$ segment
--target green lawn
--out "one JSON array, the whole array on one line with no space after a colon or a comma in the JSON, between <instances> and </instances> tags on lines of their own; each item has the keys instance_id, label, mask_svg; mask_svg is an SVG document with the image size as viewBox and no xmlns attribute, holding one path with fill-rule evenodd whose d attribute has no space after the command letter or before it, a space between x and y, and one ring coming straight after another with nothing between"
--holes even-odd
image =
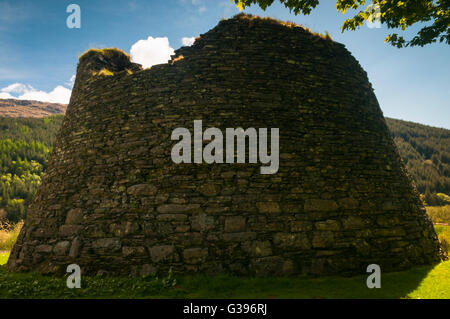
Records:
<instances>
[{"instance_id":1,"label":"green lawn","mask_svg":"<svg viewBox=\"0 0 450 319\"><path fill-rule=\"evenodd\" d=\"M0 265L6 264L7 261L9 257L9 252L5 251L0 251Z\"/></svg>"},{"instance_id":2,"label":"green lawn","mask_svg":"<svg viewBox=\"0 0 450 319\"><path fill-rule=\"evenodd\" d=\"M205 276L180 277L172 278L168 276L164 278L116 278L82 277L82 289L67 289L66 284L66 277L53 277L30 273L22 274L13 274L6 272L5 266L0 266L0 298L423 298L441 298L450 299L450 260L434 266L428 266L416 267L407 271L382 274L382 289L367 289L366 284L366 276L359 276L348 278L335 277L315 278L241 278L226 276L211 277ZM2 262L6 262L6 256L2 255Z\"/></svg>"},{"instance_id":3,"label":"green lawn","mask_svg":"<svg viewBox=\"0 0 450 319\"><path fill-rule=\"evenodd\" d=\"M378 289L367 289L366 284L367 276L357 276L349 278L335 277L313 278L298 277L284 278L241 278L229 276L185 276L177 277L168 276L161 278L150 277L146 278L118 278L82 277L82 289L67 289L66 284L66 277L53 277L30 273L20 274L6 272L5 265L9 256L9 252L0 252L0 278L0 298L415 298L437 298L450 299L450 261L442 262L438 265L416 267L406 271L382 274L381 281L382 287ZM450 226L435 226L440 239L450 235Z\"/></svg>"},{"instance_id":4,"label":"green lawn","mask_svg":"<svg viewBox=\"0 0 450 319\"><path fill-rule=\"evenodd\" d=\"M437 234L441 243L442 247L449 252L450 252L450 226L439 225L435 225L434 227Z\"/></svg>"},{"instance_id":5,"label":"green lawn","mask_svg":"<svg viewBox=\"0 0 450 319\"><path fill-rule=\"evenodd\" d=\"M428 215L429 215L433 222L434 223L443 223L450 224L450 205L447 205L443 206L426 206L426 210Z\"/></svg>"}]
</instances>

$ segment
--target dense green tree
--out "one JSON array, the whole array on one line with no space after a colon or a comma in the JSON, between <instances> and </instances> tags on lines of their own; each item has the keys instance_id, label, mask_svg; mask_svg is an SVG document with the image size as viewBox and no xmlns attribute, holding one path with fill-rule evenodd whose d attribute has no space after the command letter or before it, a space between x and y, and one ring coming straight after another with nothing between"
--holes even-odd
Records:
<instances>
[{"instance_id":1,"label":"dense green tree","mask_svg":"<svg viewBox=\"0 0 450 319\"><path fill-rule=\"evenodd\" d=\"M408 172L412 177L419 192L425 195L425 202L430 205L440 205L446 203L439 197L438 193L450 194L450 130L442 129L405 121L391 119L387 118L386 121L396 144L400 154L405 163Z\"/></svg>"},{"instance_id":2,"label":"dense green tree","mask_svg":"<svg viewBox=\"0 0 450 319\"><path fill-rule=\"evenodd\" d=\"M6 211L6 217L11 222L17 222L25 217L27 206L34 198L49 157L51 152L56 133L62 122L63 116L53 116L42 119L24 118L0 118L0 211Z\"/></svg>"},{"instance_id":3,"label":"dense green tree","mask_svg":"<svg viewBox=\"0 0 450 319\"><path fill-rule=\"evenodd\" d=\"M336 0L336 8L339 13L346 14L350 9L361 10L352 17L346 20L342 26L341 31L350 30L356 30L367 21L372 22L375 20L379 21L390 29L399 29L404 30L413 25L419 24L422 27L412 39L406 41L403 36L399 36L397 33L389 34L384 41L400 48L406 46L423 46L438 41L450 44L450 0L410 0L406 1L388 0L374 0L369 4L364 0ZM295 15L300 14L308 15L319 4L319 0L278 0L292 11ZM229 0L235 3L240 10L253 4L259 5L264 10L276 0Z\"/></svg>"}]
</instances>

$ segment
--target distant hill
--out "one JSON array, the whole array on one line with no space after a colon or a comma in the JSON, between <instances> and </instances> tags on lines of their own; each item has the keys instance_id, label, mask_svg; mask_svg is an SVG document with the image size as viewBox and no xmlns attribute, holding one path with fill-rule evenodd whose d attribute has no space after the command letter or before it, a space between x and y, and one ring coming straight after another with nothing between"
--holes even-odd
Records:
<instances>
[{"instance_id":1,"label":"distant hill","mask_svg":"<svg viewBox=\"0 0 450 319\"><path fill-rule=\"evenodd\" d=\"M68 105L60 104L35 101L12 99L0 99L0 117L9 117L16 118L20 117L35 118L39 118L46 117L51 115L60 114L65 114L66 109Z\"/></svg>"},{"instance_id":2,"label":"distant hill","mask_svg":"<svg viewBox=\"0 0 450 319\"><path fill-rule=\"evenodd\" d=\"M416 123L393 119L386 118L387 124L391 132L400 154L406 165L408 171L414 180L419 192L425 195L427 203L431 205L438 204L439 200L430 195L438 193L450 194L450 130L428 126Z\"/></svg>"}]
</instances>

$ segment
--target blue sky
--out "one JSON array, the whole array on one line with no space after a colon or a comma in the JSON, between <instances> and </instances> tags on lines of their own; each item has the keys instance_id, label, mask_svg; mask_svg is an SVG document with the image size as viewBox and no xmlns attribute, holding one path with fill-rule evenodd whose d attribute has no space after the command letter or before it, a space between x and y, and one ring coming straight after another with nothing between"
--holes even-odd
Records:
<instances>
[{"instance_id":1,"label":"blue sky","mask_svg":"<svg viewBox=\"0 0 450 319\"><path fill-rule=\"evenodd\" d=\"M206 32L217 24L220 19L232 16L239 12L229 0L172 0L158 1L142 0L126 1L102 0L6 1L0 0L0 97L19 96L57 99L66 98L71 86L70 79L75 73L78 56L91 47L117 47L127 52L135 45L136 58L139 54L145 58L152 54L160 54L182 46L182 37L193 37ZM334 40L345 44L367 72L385 116L407 120L450 129L450 46L443 44L433 44L425 47L398 49L382 42L389 31L383 24L380 29L364 26L358 31L341 33L339 29L346 17L335 10L334 1L322 0L322 4L309 16L295 16L277 2L265 11L254 6L244 12L293 21L306 26L317 32L328 31ZM66 7L73 2L81 7L81 29L69 29L66 25ZM405 34L410 36L419 28L415 27Z\"/></svg>"}]
</instances>

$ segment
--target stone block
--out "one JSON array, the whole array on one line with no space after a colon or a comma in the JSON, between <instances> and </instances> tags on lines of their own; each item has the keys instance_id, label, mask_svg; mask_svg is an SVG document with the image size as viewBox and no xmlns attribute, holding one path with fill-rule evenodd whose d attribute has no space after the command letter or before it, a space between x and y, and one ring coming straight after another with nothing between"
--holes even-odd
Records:
<instances>
[{"instance_id":1,"label":"stone block","mask_svg":"<svg viewBox=\"0 0 450 319\"><path fill-rule=\"evenodd\" d=\"M216 196L218 192L218 186L213 183L206 183L208 184L203 184L200 186L199 186L197 190L203 195L209 197Z\"/></svg>"},{"instance_id":2,"label":"stone block","mask_svg":"<svg viewBox=\"0 0 450 319\"><path fill-rule=\"evenodd\" d=\"M140 275L144 277L147 276L151 276L156 274L157 272L157 268L154 266L150 264L143 264L140 273Z\"/></svg>"},{"instance_id":3,"label":"stone block","mask_svg":"<svg viewBox=\"0 0 450 319\"><path fill-rule=\"evenodd\" d=\"M360 229L364 227L364 222L362 218L357 216L348 216L342 219L343 228L346 230L359 229Z\"/></svg>"},{"instance_id":4,"label":"stone block","mask_svg":"<svg viewBox=\"0 0 450 319\"><path fill-rule=\"evenodd\" d=\"M116 252L121 249L121 244L119 239L117 238L102 238L96 240L92 242L92 246L94 249L101 250L112 253L112 252Z\"/></svg>"},{"instance_id":5,"label":"stone block","mask_svg":"<svg viewBox=\"0 0 450 319\"><path fill-rule=\"evenodd\" d=\"M334 220L327 220L325 221L316 222L315 224L315 228L318 230L322 230L337 231L340 229L340 225L338 221Z\"/></svg>"},{"instance_id":6,"label":"stone block","mask_svg":"<svg viewBox=\"0 0 450 319\"><path fill-rule=\"evenodd\" d=\"M314 199L305 199L304 209L306 212L311 211L326 212L330 211L334 211L338 209L338 205L337 204L334 200Z\"/></svg>"},{"instance_id":7,"label":"stone block","mask_svg":"<svg viewBox=\"0 0 450 319\"><path fill-rule=\"evenodd\" d=\"M156 263L161 262L168 261L172 260L173 256L174 256L175 250L174 246L168 245L162 245L158 246L155 246L150 248L150 254L152 261Z\"/></svg>"},{"instance_id":8,"label":"stone block","mask_svg":"<svg viewBox=\"0 0 450 319\"><path fill-rule=\"evenodd\" d=\"M279 213L281 212L279 204L276 202L258 202L256 205L260 213Z\"/></svg>"},{"instance_id":9,"label":"stone block","mask_svg":"<svg viewBox=\"0 0 450 319\"><path fill-rule=\"evenodd\" d=\"M224 241L237 242L242 242L255 239L256 237L256 233L254 232L239 232L237 233L224 233L223 235L223 239Z\"/></svg>"},{"instance_id":10,"label":"stone block","mask_svg":"<svg viewBox=\"0 0 450 319\"><path fill-rule=\"evenodd\" d=\"M71 225L77 224L81 224L83 220L83 213L82 209L78 208L76 208L68 211L66 218L66 224L73 224Z\"/></svg>"},{"instance_id":11,"label":"stone block","mask_svg":"<svg viewBox=\"0 0 450 319\"><path fill-rule=\"evenodd\" d=\"M376 220L377 224L384 227L390 227L398 225L400 222L399 218L394 216L390 216L380 215L382 216L378 216Z\"/></svg>"},{"instance_id":12,"label":"stone block","mask_svg":"<svg viewBox=\"0 0 450 319\"><path fill-rule=\"evenodd\" d=\"M271 243L267 240L265 241L257 241L247 242L243 244L242 245L243 250L251 256L254 257L264 257L272 255L272 250Z\"/></svg>"},{"instance_id":13,"label":"stone block","mask_svg":"<svg viewBox=\"0 0 450 319\"><path fill-rule=\"evenodd\" d=\"M297 232L308 231L312 230L312 222L306 221L292 221L291 224L290 228L291 232Z\"/></svg>"},{"instance_id":14,"label":"stone block","mask_svg":"<svg viewBox=\"0 0 450 319\"><path fill-rule=\"evenodd\" d=\"M157 189L154 185L148 184L136 184L138 185L134 185L127 188L127 194L137 197L144 196L151 196L156 194Z\"/></svg>"},{"instance_id":15,"label":"stone block","mask_svg":"<svg viewBox=\"0 0 450 319\"><path fill-rule=\"evenodd\" d=\"M183 221L187 220L187 215L183 214L161 214L157 216L157 220L162 221Z\"/></svg>"},{"instance_id":16,"label":"stone block","mask_svg":"<svg viewBox=\"0 0 450 319\"><path fill-rule=\"evenodd\" d=\"M276 233L273 238L274 246L287 250L294 250L301 249L303 250L310 249L311 245L310 241L305 233Z\"/></svg>"},{"instance_id":17,"label":"stone block","mask_svg":"<svg viewBox=\"0 0 450 319\"><path fill-rule=\"evenodd\" d=\"M225 218L224 232L243 232L245 231L246 223L246 218L242 216L229 216Z\"/></svg>"},{"instance_id":18,"label":"stone block","mask_svg":"<svg viewBox=\"0 0 450 319\"><path fill-rule=\"evenodd\" d=\"M53 251L56 255L66 255L68 251L70 246L70 242L68 241L64 241L57 243L54 248Z\"/></svg>"},{"instance_id":19,"label":"stone block","mask_svg":"<svg viewBox=\"0 0 450 319\"><path fill-rule=\"evenodd\" d=\"M139 246L126 246L122 247L122 253L124 257L135 257L144 256L146 255L146 251L145 247Z\"/></svg>"},{"instance_id":20,"label":"stone block","mask_svg":"<svg viewBox=\"0 0 450 319\"><path fill-rule=\"evenodd\" d=\"M252 260L250 266L254 273L258 276L274 276L281 275L283 267L284 261L283 257L275 256L271 256L267 257L257 258Z\"/></svg>"},{"instance_id":21,"label":"stone block","mask_svg":"<svg viewBox=\"0 0 450 319\"><path fill-rule=\"evenodd\" d=\"M43 244L45 245L40 245L35 248L35 252L40 253L50 253L52 251L53 247L51 245L47 245Z\"/></svg>"},{"instance_id":22,"label":"stone block","mask_svg":"<svg viewBox=\"0 0 450 319\"><path fill-rule=\"evenodd\" d=\"M215 221L213 216L209 216L205 214L199 214L190 218L191 222L191 229L194 231L208 231L215 228Z\"/></svg>"},{"instance_id":23,"label":"stone block","mask_svg":"<svg viewBox=\"0 0 450 319\"><path fill-rule=\"evenodd\" d=\"M70 248L69 255L71 258L75 258L79 256L79 254L81 246L81 241L78 237L73 240Z\"/></svg>"},{"instance_id":24,"label":"stone block","mask_svg":"<svg viewBox=\"0 0 450 319\"><path fill-rule=\"evenodd\" d=\"M62 225L59 229L59 236L64 237L70 237L79 234L82 228L82 226L76 225Z\"/></svg>"},{"instance_id":25,"label":"stone block","mask_svg":"<svg viewBox=\"0 0 450 319\"><path fill-rule=\"evenodd\" d=\"M356 199L349 197L345 198L343 198L338 200L339 207L343 209L355 209L359 207L359 203Z\"/></svg>"},{"instance_id":26,"label":"stone block","mask_svg":"<svg viewBox=\"0 0 450 319\"><path fill-rule=\"evenodd\" d=\"M334 243L334 237L333 232L329 231L318 231L314 232L312 244L314 248L328 248L333 247Z\"/></svg>"},{"instance_id":27,"label":"stone block","mask_svg":"<svg viewBox=\"0 0 450 319\"><path fill-rule=\"evenodd\" d=\"M160 205L157 209L158 213L162 214L177 213L200 213L203 211L202 210L199 204L184 204L186 205L178 204L165 204L164 205Z\"/></svg>"},{"instance_id":28,"label":"stone block","mask_svg":"<svg viewBox=\"0 0 450 319\"><path fill-rule=\"evenodd\" d=\"M183 260L188 264L199 264L205 262L206 259L208 255L208 249L206 248L188 248L183 251Z\"/></svg>"}]
</instances>

